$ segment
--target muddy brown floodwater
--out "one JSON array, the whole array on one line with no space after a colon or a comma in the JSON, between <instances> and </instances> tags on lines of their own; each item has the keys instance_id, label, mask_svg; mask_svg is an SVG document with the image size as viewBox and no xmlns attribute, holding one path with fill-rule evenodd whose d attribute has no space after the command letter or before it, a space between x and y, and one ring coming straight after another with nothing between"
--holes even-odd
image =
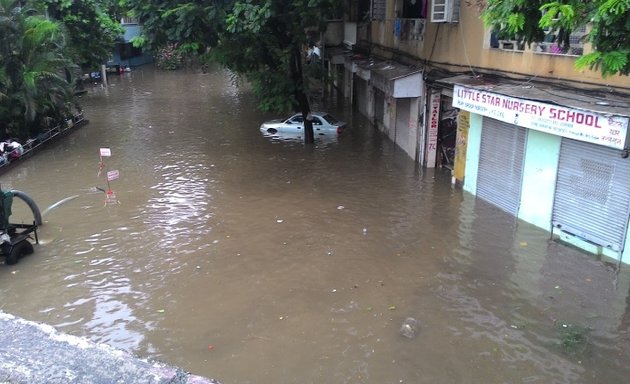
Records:
<instances>
[{"instance_id":1,"label":"muddy brown floodwater","mask_svg":"<svg viewBox=\"0 0 630 384\"><path fill-rule=\"evenodd\" d=\"M0 309L30 320L48 323L65 332L179 366L195 374L217 378L226 384L264 383L626 383L630 381L629 298L630 267L616 273L613 266L550 240L547 232L518 221L450 184L449 172L423 170L340 101L324 106L350 125L341 138L306 148L300 143L268 140L259 133L259 123L274 116L258 112L252 94L232 84L228 72L155 72L150 66L112 79L108 89L94 88L81 100L90 123L0 176L1 185L28 192L43 210L66 197L77 196L46 213L35 253L14 266L0 265ZM104 176L97 177L100 147L112 149L104 170L118 170L121 176L110 184L121 204L106 206L100 189L107 186ZM401 326L409 316L418 322L412 339L401 335ZM13 221L29 221L25 203L15 202Z\"/></svg>"}]
</instances>

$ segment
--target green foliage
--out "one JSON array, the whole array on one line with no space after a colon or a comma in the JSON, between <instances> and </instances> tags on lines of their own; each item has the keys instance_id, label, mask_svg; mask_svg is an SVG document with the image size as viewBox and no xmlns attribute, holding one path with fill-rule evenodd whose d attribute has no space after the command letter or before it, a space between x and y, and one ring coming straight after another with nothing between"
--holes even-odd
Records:
<instances>
[{"instance_id":1,"label":"green foliage","mask_svg":"<svg viewBox=\"0 0 630 384\"><path fill-rule=\"evenodd\" d=\"M61 120L69 111L73 94L73 88L67 79L71 63L65 58L65 39L60 25L45 18L32 8L21 6L20 2L12 0L0 0L0 97L2 101L0 105L0 134L24 138L34 133L49 120Z\"/></svg>"},{"instance_id":2,"label":"green foliage","mask_svg":"<svg viewBox=\"0 0 630 384\"><path fill-rule=\"evenodd\" d=\"M175 44L168 44L168 45L158 50L158 52L155 57L156 66L160 69L171 70L175 70L181 68L183 64L183 56Z\"/></svg>"},{"instance_id":3,"label":"green foliage","mask_svg":"<svg viewBox=\"0 0 630 384\"><path fill-rule=\"evenodd\" d=\"M498 34L499 38L504 39L515 40L529 44L540 41L544 38L545 33L542 27L538 25L537 21L541 16L539 8L543 5L541 0L530 1L514 0L510 1L492 0L488 0L487 8L482 13L481 17L485 24L493 29L494 32Z\"/></svg>"},{"instance_id":4,"label":"green foliage","mask_svg":"<svg viewBox=\"0 0 630 384\"><path fill-rule=\"evenodd\" d=\"M303 66L303 47L311 40L305 31L313 31L317 36L324 31L326 16L340 9L340 2L336 0L205 0L187 3L165 0L127 0L127 5L143 24L144 42L151 47L159 47L171 43L177 43L181 50L220 63L251 83L254 91L260 100L259 107L264 110L285 112L289 110L308 111L309 107L305 86L305 73Z\"/></svg>"},{"instance_id":5,"label":"green foliage","mask_svg":"<svg viewBox=\"0 0 630 384\"><path fill-rule=\"evenodd\" d=\"M223 1L197 1L185 3L174 0L169 1L155 0L126 0L125 5L133 16L137 18L143 25L143 35L142 40L137 40L137 43L142 42L143 46L156 50L170 43L176 43L180 46L193 47L189 44L197 44L198 49L194 54L203 54L207 48L216 44L221 30L224 26Z\"/></svg>"},{"instance_id":6,"label":"green foliage","mask_svg":"<svg viewBox=\"0 0 630 384\"><path fill-rule=\"evenodd\" d=\"M117 41L121 39L124 32L118 21L112 18L106 11L118 12L117 5L105 1L101 2L96 0L76 0L72 1L62 0L38 0L39 5L47 10L48 15L62 24L68 37L67 45L73 61L86 68L95 68L107 61Z\"/></svg>"},{"instance_id":7,"label":"green foliage","mask_svg":"<svg viewBox=\"0 0 630 384\"><path fill-rule=\"evenodd\" d=\"M542 41L546 36L553 35L557 44L564 49L568 47L570 33L577 28L589 25L591 29L585 38L585 42L591 42L594 51L583 56L576 61L575 67L579 70L587 68L599 70L604 77L612 75L628 75L630 71L630 0L601 0L593 1L571 0L558 1L488 0L488 4L482 15L485 24L493 28L500 38L523 41L529 44Z\"/></svg>"},{"instance_id":8,"label":"green foliage","mask_svg":"<svg viewBox=\"0 0 630 384\"><path fill-rule=\"evenodd\" d=\"M146 45L146 38L143 36L134 36L130 41L133 47L139 48L142 47Z\"/></svg>"}]
</instances>

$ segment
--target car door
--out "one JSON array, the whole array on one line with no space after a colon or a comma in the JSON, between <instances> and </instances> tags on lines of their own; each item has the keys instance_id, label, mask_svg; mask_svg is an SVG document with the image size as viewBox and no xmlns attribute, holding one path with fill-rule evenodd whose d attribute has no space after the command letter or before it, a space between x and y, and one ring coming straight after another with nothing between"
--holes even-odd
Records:
<instances>
[{"instance_id":1,"label":"car door","mask_svg":"<svg viewBox=\"0 0 630 384\"><path fill-rule=\"evenodd\" d=\"M324 127L322 120L317 116L313 116L313 128L315 132L320 131L322 131Z\"/></svg>"},{"instance_id":2,"label":"car door","mask_svg":"<svg viewBox=\"0 0 630 384\"><path fill-rule=\"evenodd\" d=\"M288 132L302 132L303 130L303 117L301 114L297 114L288 119L287 121L284 125L284 130Z\"/></svg>"}]
</instances>

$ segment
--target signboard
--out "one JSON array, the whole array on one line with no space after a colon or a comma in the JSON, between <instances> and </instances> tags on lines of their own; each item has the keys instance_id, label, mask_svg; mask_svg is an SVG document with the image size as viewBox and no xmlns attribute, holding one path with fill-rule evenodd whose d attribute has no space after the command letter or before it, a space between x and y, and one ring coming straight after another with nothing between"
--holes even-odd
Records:
<instances>
[{"instance_id":1,"label":"signboard","mask_svg":"<svg viewBox=\"0 0 630 384\"><path fill-rule=\"evenodd\" d=\"M457 126L456 141L454 165L453 176L457 182L463 182L465 174L466 155L468 139L468 134L470 123L470 113L467 111L460 111L457 118Z\"/></svg>"},{"instance_id":2,"label":"signboard","mask_svg":"<svg viewBox=\"0 0 630 384\"><path fill-rule=\"evenodd\" d=\"M111 150L108 148L100 148L100 156L103 157L111 157Z\"/></svg>"},{"instance_id":3,"label":"signboard","mask_svg":"<svg viewBox=\"0 0 630 384\"><path fill-rule=\"evenodd\" d=\"M440 98L441 96L439 92L433 91L430 96L429 103L429 124L427 132L426 151L426 168L434 168L436 164L437 144L440 113Z\"/></svg>"},{"instance_id":4,"label":"signboard","mask_svg":"<svg viewBox=\"0 0 630 384\"><path fill-rule=\"evenodd\" d=\"M107 171L107 182L115 180L119 178L119 171L117 170Z\"/></svg>"},{"instance_id":5,"label":"signboard","mask_svg":"<svg viewBox=\"0 0 630 384\"><path fill-rule=\"evenodd\" d=\"M456 85L454 89L453 106L457 108L512 124L539 131L568 138L623 150L625 146L629 119L622 116L615 116L575 109L497 94Z\"/></svg>"}]
</instances>

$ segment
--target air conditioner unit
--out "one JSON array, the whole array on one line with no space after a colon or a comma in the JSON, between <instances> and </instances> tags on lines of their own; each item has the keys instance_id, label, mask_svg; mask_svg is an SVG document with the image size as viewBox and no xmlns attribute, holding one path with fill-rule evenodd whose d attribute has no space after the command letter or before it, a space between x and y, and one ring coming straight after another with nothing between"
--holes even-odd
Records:
<instances>
[{"instance_id":1,"label":"air conditioner unit","mask_svg":"<svg viewBox=\"0 0 630 384\"><path fill-rule=\"evenodd\" d=\"M460 10L460 6L461 0L432 0L431 7L431 22L438 23L455 23L459 22Z\"/></svg>"}]
</instances>

